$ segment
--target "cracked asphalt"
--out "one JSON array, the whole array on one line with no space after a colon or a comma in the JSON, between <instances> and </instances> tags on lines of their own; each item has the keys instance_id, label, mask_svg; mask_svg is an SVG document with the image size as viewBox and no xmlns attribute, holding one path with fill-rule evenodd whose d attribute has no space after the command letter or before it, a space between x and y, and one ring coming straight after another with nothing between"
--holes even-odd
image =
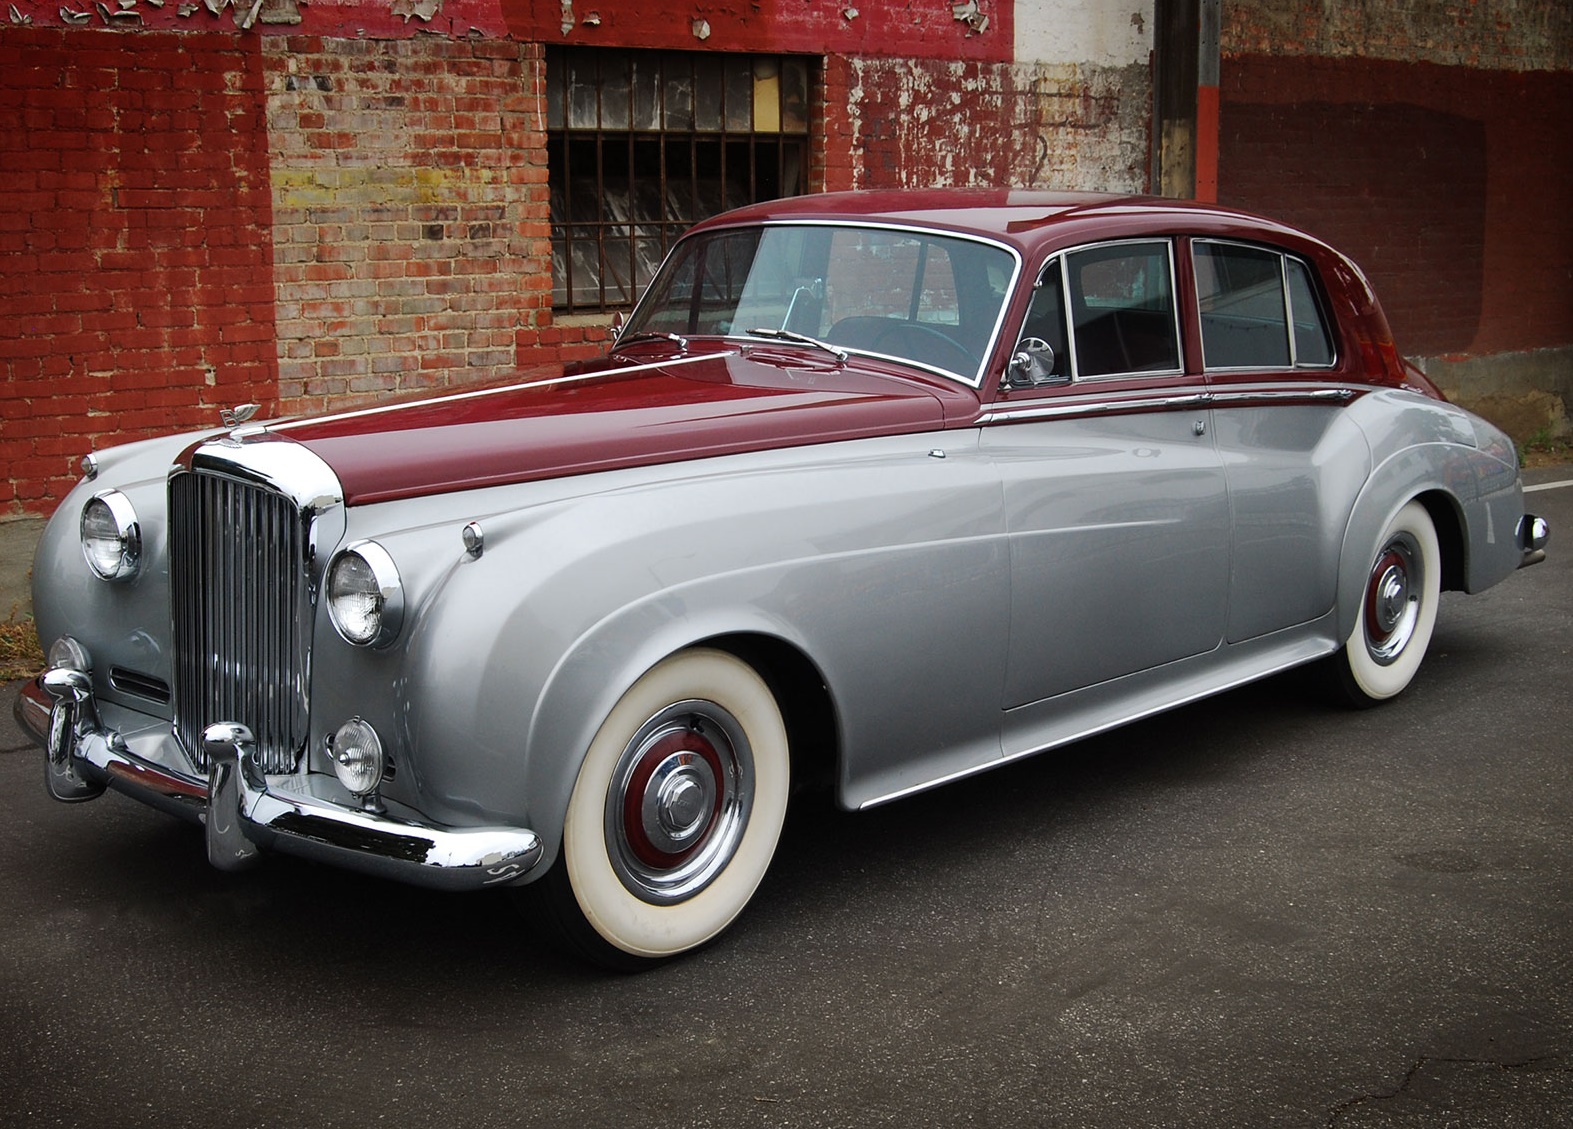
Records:
<instances>
[{"instance_id":1,"label":"cracked asphalt","mask_svg":"<svg viewBox=\"0 0 1573 1129\"><path fill-rule=\"evenodd\" d=\"M430 894L277 857L250 875L222 875L205 865L199 831L116 796L67 807L44 797L41 761L5 714L0 720L0 1124L35 1126L577 1126L1104 1126L1557 1127L1573 1123L1573 487L1531 493L1529 507L1552 521L1551 559L1476 597L1448 596L1420 679L1399 701L1362 713L1321 706L1294 675L1271 680L1003 770L858 816L800 805L757 902L720 945L642 977L602 976L540 948L503 897ZM1573 478L1566 468L1531 473L1531 482Z\"/></svg>"}]
</instances>

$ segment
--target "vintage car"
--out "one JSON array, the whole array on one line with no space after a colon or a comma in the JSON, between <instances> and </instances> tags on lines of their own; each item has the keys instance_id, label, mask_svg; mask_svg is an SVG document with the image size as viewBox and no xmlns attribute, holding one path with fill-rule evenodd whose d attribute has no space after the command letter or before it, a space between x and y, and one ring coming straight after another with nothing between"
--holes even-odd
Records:
<instances>
[{"instance_id":1,"label":"vintage car","mask_svg":"<svg viewBox=\"0 0 1573 1129\"><path fill-rule=\"evenodd\" d=\"M536 917L577 952L615 967L639 967L705 945L737 918L767 872L793 790L820 783L848 810L882 804L1298 665L1315 663L1353 704L1391 699L1409 685L1427 649L1442 589L1483 590L1544 555L1545 523L1524 512L1515 449L1502 431L1454 406L1400 357L1373 292L1352 262L1299 230L1223 209L1150 199L1008 190L815 195L749 207L701 223L676 244L604 360L554 376L305 419L247 423L95 453L43 536L35 563L35 615L51 664L16 709L45 747L49 791L64 802L96 797L106 786L203 824L210 861L235 870L274 850L436 888L515 887Z\"/></svg>"}]
</instances>

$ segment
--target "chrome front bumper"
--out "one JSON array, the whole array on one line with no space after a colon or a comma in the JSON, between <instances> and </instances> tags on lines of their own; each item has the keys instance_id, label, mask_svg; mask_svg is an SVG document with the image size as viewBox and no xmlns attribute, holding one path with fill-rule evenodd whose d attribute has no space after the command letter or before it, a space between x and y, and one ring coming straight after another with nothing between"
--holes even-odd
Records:
<instances>
[{"instance_id":1,"label":"chrome front bumper","mask_svg":"<svg viewBox=\"0 0 1573 1129\"><path fill-rule=\"evenodd\" d=\"M513 883L529 876L543 856L540 838L531 830L507 827L441 828L413 819L351 807L322 795L312 776L266 777L256 765L247 727L229 722L207 727L204 742L211 766L207 779L187 776L135 754L122 734L102 723L87 673L57 668L24 685L14 707L15 718L46 749L46 783L51 796L66 803L94 799L109 786L145 803L204 823L209 861L221 869L242 869L254 863L262 851L273 850L438 890L470 890Z\"/></svg>"}]
</instances>

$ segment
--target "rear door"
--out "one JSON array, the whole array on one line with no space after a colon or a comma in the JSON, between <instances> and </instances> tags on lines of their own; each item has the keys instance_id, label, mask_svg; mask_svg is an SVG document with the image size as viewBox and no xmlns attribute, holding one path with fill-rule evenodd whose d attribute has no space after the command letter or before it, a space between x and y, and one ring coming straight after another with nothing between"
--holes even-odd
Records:
<instances>
[{"instance_id":1,"label":"rear door","mask_svg":"<svg viewBox=\"0 0 1573 1129\"><path fill-rule=\"evenodd\" d=\"M1275 247L1227 240L1195 239L1190 244L1204 366L1211 394L1216 435L1230 490L1232 541L1231 591L1226 640L1239 642L1312 621L1333 606L1341 538L1353 503L1368 471L1369 456L1358 428L1344 419L1344 406L1354 394L1338 377L1339 358L1318 279L1311 262Z\"/></svg>"}]
</instances>

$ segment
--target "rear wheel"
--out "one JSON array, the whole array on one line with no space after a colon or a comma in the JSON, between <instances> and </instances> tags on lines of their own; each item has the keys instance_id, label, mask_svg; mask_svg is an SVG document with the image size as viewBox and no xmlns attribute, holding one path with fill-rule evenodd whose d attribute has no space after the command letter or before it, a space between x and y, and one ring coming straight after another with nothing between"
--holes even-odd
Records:
<instances>
[{"instance_id":1,"label":"rear wheel","mask_svg":"<svg viewBox=\"0 0 1573 1129\"><path fill-rule=\"evenodd\" d=\"M1422 662L1433 631L1440 597L1441 555L1434 524L1423 504L1411 500L1393 517L1381 538L1365 583L1355 629L1340 652L1330 660L1335 685L1343 699L1357 706L1369 706L1397 695L1408 686Z\"/></svg>"},{"instance_id":2,"label":"rear wheel","mask_svg":"<svg viewBox=\"0 0 1573 1129\"><path fill-rule=\"evenodd\" d=\"M791 775L785 726L773 695L758 673L733 655L710 649L692 649L665 659L640 678L609 713L585 756L567 809L561 855L551 871L531 888L559 939L580 956L613 968L638 969L700 947L720 934L747 904L771 862L784 818Z\"/></svg>"}]
</instances>

